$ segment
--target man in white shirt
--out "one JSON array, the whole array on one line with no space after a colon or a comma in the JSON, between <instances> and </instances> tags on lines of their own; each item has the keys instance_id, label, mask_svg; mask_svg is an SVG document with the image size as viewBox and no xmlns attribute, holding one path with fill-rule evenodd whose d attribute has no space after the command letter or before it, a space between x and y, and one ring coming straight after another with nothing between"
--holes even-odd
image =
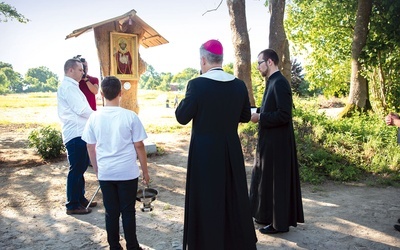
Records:
<instances>
[{"instance_id":1,"label":"man in white shirt","mask_svg":"<svg viewBox=\"0 0 400 250\"><path fill-rule=\"evenodd\" d=\"M89 163L89 159L86 146L86 142L81 139L84 127L89 117L93 111L89 105L83 93L79 88L79 82L84 74L82 63L77 59L68 59L64 66L64 71L65 75L61 84L58 89L57 95L58 107L58 113L62 126L62 138L67 150L68 160L70 166L67 181L67 192L66 212L68 215L75 214L86 214L91 212L91 208L85 209L89 201L84 197L85 189L85 185L84 174L87 169ZM90 207L96 206L97 202L92 202Z\"/></svg>"}]
</instances>

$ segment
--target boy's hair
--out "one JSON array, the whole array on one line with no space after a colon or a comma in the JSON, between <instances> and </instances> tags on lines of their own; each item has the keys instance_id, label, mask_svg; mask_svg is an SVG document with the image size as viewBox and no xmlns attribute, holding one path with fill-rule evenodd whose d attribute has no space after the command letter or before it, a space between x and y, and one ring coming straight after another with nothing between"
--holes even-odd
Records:
<instances>
[{"instance_id":1,"label":"boy's hair","mask_svg":"<svg viewBox=\"0 0 400 250\"><path fill-rule=\"evenodd\" d=\"M101 83L101 91L106 99L108 100L112 100L116 98L119 94L121 90L121 83L119 79L117 77L113 76L108 76L104 78Z\"/></svg>"}]
</instances>

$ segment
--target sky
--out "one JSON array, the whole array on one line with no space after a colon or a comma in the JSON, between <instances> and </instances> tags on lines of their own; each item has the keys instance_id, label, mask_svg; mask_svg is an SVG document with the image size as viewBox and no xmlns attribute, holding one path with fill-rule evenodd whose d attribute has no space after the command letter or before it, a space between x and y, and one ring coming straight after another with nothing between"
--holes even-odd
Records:
<instances>
[{"instance_id":1,"label":"sky","mask_svg":"<svg viewBox=\"0 0 400 250\"><path fill-rule=\"evenodd\" d=\"M90 75L100 77L100 68L93 30L83 34L75 38L65 39L65 37L77 29L99 22L125 14L133 9L139 17L154 29L170 43L148 48L140 46L139 51L142 58L147 64L152 65L158 73L165 72L177 73L188 67L198 69L200 64L199 55L199 46L210 39L218 39L224 46L224 64L234 62L234 53L232 44L229 15L225 0L221 4L218 10L207 12L218 7L220 0L89 0L82 1L74 0L5 0L4 2L16 8L16 10L31 21L23 25L14 19L7 22L0 22L0 61L11 64L14 70L24 76L29 69L44 66L48 68L62 79L63 75L63 67L66 60L80 54L88 61ZM264 49L268 48L269 26L269 17L268 8L264 6L264 0L246 0L246 8L247 26L249 33L252 61L257 60L257 54Z\"/></svg>"}]
</instances>

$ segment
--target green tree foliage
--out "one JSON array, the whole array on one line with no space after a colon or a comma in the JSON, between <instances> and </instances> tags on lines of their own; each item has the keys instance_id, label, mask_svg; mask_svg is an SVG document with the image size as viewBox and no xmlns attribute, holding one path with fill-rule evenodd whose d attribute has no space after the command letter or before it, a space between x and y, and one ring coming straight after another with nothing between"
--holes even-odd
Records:
<instances>
[{"instance_id":1,"label":"green tree foliage","mask_svg":"<svg viewBox=\"0 0 400 250\"><path fill-rule=\"evenodd\" d=\"M149 65L148 65L145 73L141 75L141 77L139 81L139 87L142 89L149 89L153 90L157 89L158 86L161 85L161 78L159 74L159 73L156 72L153 66Z\"/></svg>"},{"instance_id":2,"label":"green tree foliage","mask_svg":"<svg viewBox=\"0 0 400 250\"><path fill-rule=\"evenodd\" d=\"M293 47L292 52L299 57L303 57L305 64L306 79L310 84L310 89L321 89L326 96L340 96L348 94L351 69L350 65L351 59L351 46L357 6L357 1L345 0L332 1L328 0L313 1L309 0L293 0L288 6L287 10L286 30L289 30L288 36ZM400 20L400 1L386 0L374 0L370 18L369 31L367 42L360 57L360 61L364 67L361 74L365 75L368 82L372 105L375 111L400 110L400 59L400 35L398 27L398 20Z\"/></svg>"},{"instance_id":3,"label":"green tree foliage","mask_svg":"<svg viewBox=\"0 0 400 250\"><path fill-rule=\"evenodd\" d=\"M0 68L4 68L8 67L9 68L13 68L11 64L3 62L0 61Z\"/></svg>"},{"instance_id":4,"label":"green tree foliage","mask_svg":"<svg viewBox=\"0 0 400 250\"><path fill-rule=\"evenodd\" d=\"M167 91L171 90L171 84L177 85L177 90L184 90L188 81L195 77L199 74L197 70L192 68L187 68L180 72L175 75L171 73L157 73L152 65L148 65L147 70L141 77L139 81L139 88L143 89L154 90L160 90Z\"/></svg>"},{"instance_id":5,"label":"green tree foliage","mask_svg":"<svg viewBox=\"0 0 400 250\"><path fill-rule=\"evenodd\" d=\"M223 65L223 69L225 73L226 72L230 74L234 75L233 63L228 63L230 64Z\"/></svg>"},{"instance_id":6,"label":"green tree foliage","mask_svg":"<svg viewBox=\"0 0 400 250\"><path fill-rule=\"evenodd\" d=\"M162 73L160 74L161 82L159 86L156 88L159 90L165 91L169 91L171 88L171 82L173 77L172 73L168 72L170 73Z\"/></svg>"},{"instance_id":7,"label":"green tree foliage","mask_svg":"<svg viewBox=\"0 0 400 250\"><path fill-rule=\"evenodd\" d=\"M251 70L252 74L251 73L252 83L253 93L255 100L255 106L260 108L263 95L265 88L265 80L259 72L258 68L258 64L257 62L253 62L251 66Z\"/></svg>"},{"instance_id":8,"label":"green tree foliage","mask_svg":"<svg viewBox=\"0 0 400 250\"><path fill-rule=\"evenodd\" d=\"M304 66L306 73L305 79L310 83L310 90L316 90L320 89L326 96L339 96L348 92L349 87L351 54L351 46L353 31L353 27L355 20L355 13L357 5L356 1L342 0L335 1L325 0L316 1L308 0L295 0L287 6L287 19L285 23L285 29L288 30L288 37L291 42L292 47L291 51L294 56L303 57L305 62Z\"/></svg>"},{"instance_id":9,"label":"green tree foliage","mask_svg":"<svg viewBox=\"0 0 400 250\"><path fill-rule=\"evenodd\" d=\"M300 167L301 177L304 181L315 183L320 183L327 179L339 181L352 181L361 179L370 174L376 177L380 177L388 183L397 183L400 177L400 152L396 140L396 129L385 124L380 116L371 112L367 113L358 113L351 117L346 119L332 119L318 113L318 106L295 98L296 107L293 111L294 117L295 134L298 147L298 155Z\"/></svg>"},{"instance_id":10,"label":"green tree foliage","mask_svg":"<svg viewBox=\"0 0 400 250\"><path fill-rule=\"evenodd\" d=\"M373 105L375 110L382 110L386 112L392 110L400 111L400 34L399 30L400 10L400 1L386 0L374 1L369 29L369 35L367 44L361 56L362 61L366 67L364 73L369 81L370 89L372 93L370 97L374 100Z\"/></svg>"},{"instance_id":11,"label":"green tree foliage","mask_svg":"<svg viewBox=\"0 0 400 250\"><path fill-rule=\"evenodd\" d=\"M26 73L26 77L30 76L30 77L38 79L40 82L45 83L46 83L47 79L53 78L58 79L58 76L54 73L50 71L47 67L41 66L39 66L41 67L28 69L28 72Z\"/></svg>"},{"instance_id":12,"label":"green tree foliage","mask_svg":"<svg viewBox=\"0 0 400 250\"><path fill-rule=\"evenodd\" d=\"M59 83L58 77L55 73L51 72L47 67L41 66L37 68L33 68L29 69L25 76L25 80L26 92L49 92L47 91L53 92L57 91L58 81Z\"/></svg>"},{"instance_id":13,"label":"green tree foliage","mask_svg":"<svg viewBox=\"0 0 400 250\"><path fill-rule=\"evenodd\" d=\"M15 93L22 93L23 91L23 86L24 88L22 76L20 73L16 72L11 68L3 68L1 69L0 69L6 76L9 82L9 88L10 92Z\"/></svg>"},{"instance_id":14,"label":"green tree foliage","mask_svg":"<svg viewBox=\"0 0 400 250\"><path fill-rule=\"evenodd\" d=\"M14 71L12 65L8 63L0 62L0 94L15 93L21 93L23 90L23 82L22 77L19 73Z\"/></svg>"},{"instance_id":15,"label":"green tree foliage","mask_svg":"<svg viewBox=\"0 0 400 250\"><path fill-rule=\"evenodd\" d=\"M51 72L47 67L42 66L37 68L33 68L29 69L25 76L25 80L20 73L14 71L12 65L8 63L0 62L0 94L14 93L31 92L53 92L57 91L58 81L59 83L58 77L55 73Z\"/></svg>"},{"instance_id":16,"label":"green tree foliage","mask_svg":"<svg viewBox=\"0 0 400 250\"><path fill-rule=\"evenodd\" d=\"M9 89L10 83L7 78L7 77L4 73L4 71L3 73L1 68L0 70L0 94L6 94L10 92Z\"/></svg>"},{"instance_id":17,"label":"green tree foliage","mask_svg":"<svg viewBox=\"0 0 400 250\"><path fill-rule=\"evenodd\" d=\"M181 86L186 86L187 82L192 79L198 76L199 75L199 71L197 69L191 68L187 68L173 76L172 82L177 83Z\"/></svg>"},{"instance_id":18,"label":"green tree foliage","mask_svg":"<svg viewBox=\"0 0 400 250\"><path fill-rule=\"evenodd\" d=\"M294 93L300 96L308 96L312 94L308 89L308 82L304 78L303 69L300 64L297 60L293 60L292 64L291 75L291 86L293 93ZM265 80L259 72L258 67L258 62L253 62L251 66L252 78L252 85L255 102L256 106L260 108L263 95L265 88Z\"/></svg>"},{"instance_id":19,"label":"green tree foliage","mask_svg":"<svg viewBox=\"0 0 400 250\"><path fill-rule=\"evenodd\" d=\"M19 22L22 23L26 23L30 21L30 20L26 18L15 9L16 8L4 2L0 2L0 23L3 22L8 22L6 21L15 19Z\"/></svg>"},{"instance_id":20,"label":"green tree foliage","mask_svg":"<svg viewBox=\"0 0 400 250\"><path fill-rule=\"evenodd\" d=\"M302 181L314 184L321 184L327 180L342 181L346 182L364 180L369 177L373 177L374 182L390 185L398 183L400 179L400 151L396 139L396 128L387 126L379 115L372 113L358 113L354 116L346 119L332 119L318 112L319 104L310 99L294 97L294 103L296 107L293 111L294 130L297 144L300 175ZM251 123L240 124L239 131L244 153L248 157L253 157L257 139L257 124Z\"/></svg>"},{"instance_id":21,"label":"green tree foliage","mask_svg":"<svg viewBox=\"0 0 400 250\"><path fill-rule=\"evenodd\" d=\"M305 80L305 76L303 72L303 67L302 67L300 62L297 61L297 59L293 59L291 63L291 84L292 92L300 96L307 96L311 94L308 90L309 86L308 82L306 81Z\"/></svg>"}]
</instances>

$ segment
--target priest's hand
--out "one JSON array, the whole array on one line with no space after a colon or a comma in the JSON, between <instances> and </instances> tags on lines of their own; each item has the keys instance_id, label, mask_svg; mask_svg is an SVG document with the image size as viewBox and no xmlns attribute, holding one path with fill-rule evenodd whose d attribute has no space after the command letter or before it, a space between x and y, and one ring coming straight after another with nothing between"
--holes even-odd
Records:
<instances>
[{"instance_id":1,"label":"priest's hand","mask_svg":"<svg viewBox=\"0 0 400 250\"><path fill-rule=\"evenodd\" d=\"M254 123L257 123L260 119L260 114L258 113L252 113L251 117L251 121Z\"/></svg>"}]
</instances>

